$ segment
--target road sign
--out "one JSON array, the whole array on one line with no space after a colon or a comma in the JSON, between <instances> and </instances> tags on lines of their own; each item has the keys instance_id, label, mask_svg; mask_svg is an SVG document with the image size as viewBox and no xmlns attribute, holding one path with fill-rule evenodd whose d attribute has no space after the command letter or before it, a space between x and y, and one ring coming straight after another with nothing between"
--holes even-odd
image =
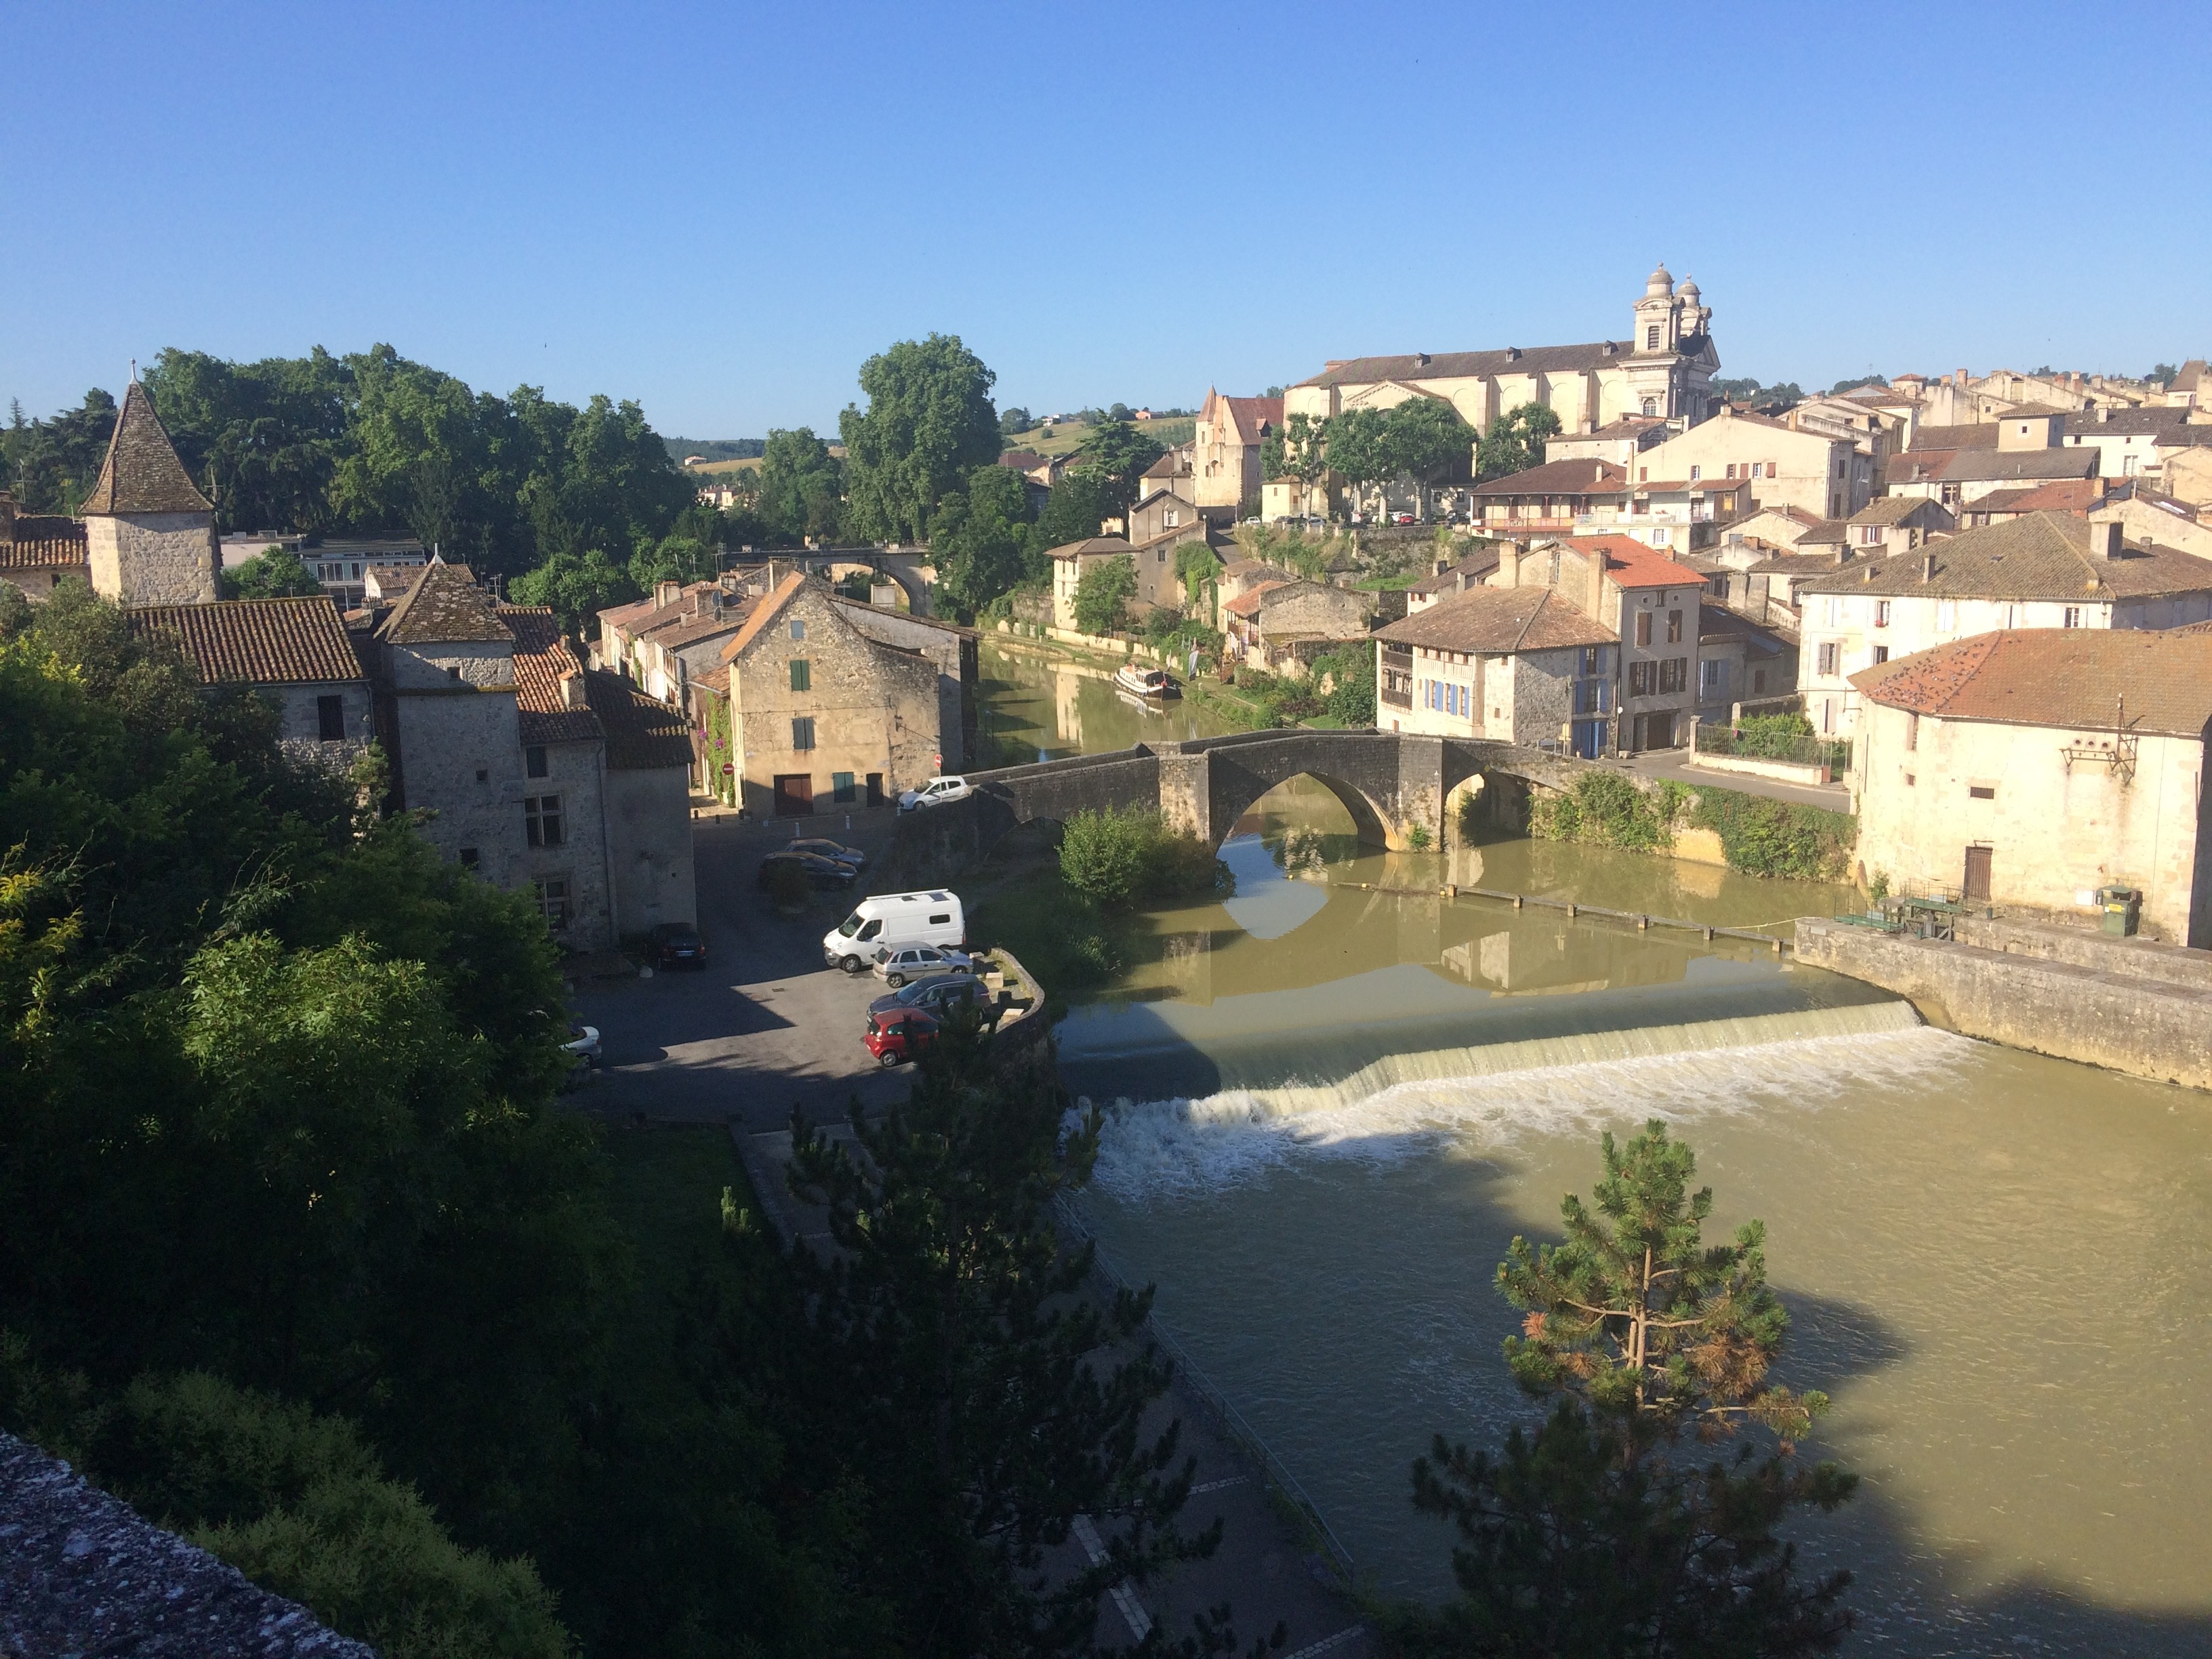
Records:
<instances>
[{"instance_id":1,"label":"road sign","mask_svg":"<svg viewBox=\"0 0 2212 1659\"><path fill-rule=\"evenodd\" d=\"M732 775L737 770L733 763L725 763L721 768L721 771L724 775Z\"/></svg>"}]
</instances>

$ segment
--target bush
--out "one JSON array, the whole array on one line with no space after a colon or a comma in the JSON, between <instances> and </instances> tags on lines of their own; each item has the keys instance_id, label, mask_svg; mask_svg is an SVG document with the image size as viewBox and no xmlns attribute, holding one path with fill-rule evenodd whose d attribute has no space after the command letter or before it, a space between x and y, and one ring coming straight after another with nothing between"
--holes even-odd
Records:
<instances>
[{"instance_id":1,"label":"bush","mask_svg":"<svg viewBox=\"0 0 2212 1659\"><path fill-rule=\"evenodd\" d=\"M1729 868L1749 874L1802 879L1834 879L1842 877L1856 840L1857 823L1852 816L1707 787L1700 789L1692 823L1718 834Z\"/></svg>"},{"instance_id":2,"label":"bush","mask_svg":"<svg viewBox=\"0 0 2212 1659\"><path fill-rule=\"evenodd\" d=\"M1101 905L1115 908L1140 899L1173 899L1212 891L1226 880L1226 871L1208 846L1195 838L1170 831L1157 812L1084 811L1066 822L1060 856L1061 875L1069 886Z\"/></svg>"},{"instance_id":3,"label":"bush","mask_svg":"<svg viewBox=\"0 0 2212 1659\"><path fill-rule=\"evenodd\" d=\"M1127 619L1127 603L1137 591L1133 558L1123 555L1094 561L1079 576L1073 601L1074 616L1080 631L1093 635L1106 635L1123 626Z\"/></svg>"},{"instance_id":4,"label":"bush","mask_svg":"<svg viewBox=\"0 0 2212 1659\"><path fill-rule=\"evenodd\" d=\"M1636 851L1664 850L1671 842L1672 824L1686 792L1679 786L1666 786L1649 793L1613 774L1599 772L1582 775L1571 793L1537 792L1530 806L1529 831L1532 836Z\"/></svg>"}]
</instances>

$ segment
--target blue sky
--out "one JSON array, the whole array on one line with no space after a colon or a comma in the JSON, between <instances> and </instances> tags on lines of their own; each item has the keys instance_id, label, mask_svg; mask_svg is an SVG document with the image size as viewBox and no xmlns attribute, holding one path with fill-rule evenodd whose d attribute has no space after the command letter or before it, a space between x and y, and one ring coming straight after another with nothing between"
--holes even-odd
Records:
<instances>
[{"instance_id":1,"label":"blue sky","mask_svg":"<svg viewBox=\"0 0 2212 1659\"><path fill-rule=\"evenodd\" d=\"M0 293L0 394L46 414L172 343L240 358L390 343L484 388L635 397L663 432L726 437L836 419L870 352L933 330L959 333L998 373L1000 404L1173 404L1304 378L1330 357L1619 337L1654 261L1701 283L1727 373L1824 385L1848 374L2054 365L2130 372L2212 350L2212 195L2198 138L2212 98L2212 5L2174 4L1150 6L1034 0L1024 6L59 5L4 0L9 68L0 195L12 252Z\"/></svg>"}]
</instances>

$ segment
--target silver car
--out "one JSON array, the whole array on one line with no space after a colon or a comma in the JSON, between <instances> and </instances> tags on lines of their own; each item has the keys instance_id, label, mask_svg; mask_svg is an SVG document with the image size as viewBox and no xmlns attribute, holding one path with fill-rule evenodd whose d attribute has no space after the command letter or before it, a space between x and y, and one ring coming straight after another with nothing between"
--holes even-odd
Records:
<instances>
[{"instance_id":1,"label":"silver car","mask_svg":"<svg viewBox=\"0 0 2212 1659\"><path fill-rule=\"evenodd\" d=\"M973 974L975 968L973 959L963 951L928 945L908 945L884 952L874 963L872 972L896 990L912 980L951 974Z\"/></svg>"}]
</instances>

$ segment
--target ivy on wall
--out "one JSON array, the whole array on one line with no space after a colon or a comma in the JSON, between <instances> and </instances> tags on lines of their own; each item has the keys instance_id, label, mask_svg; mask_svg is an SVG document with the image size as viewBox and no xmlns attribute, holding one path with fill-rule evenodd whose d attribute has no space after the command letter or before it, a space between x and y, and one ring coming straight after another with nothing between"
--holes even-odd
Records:
<instances>
[{"instance_id":1,"label":"ivy on wall","mask_svg":"<svg viewBox=\"0 0 2212 1659\"><path fill-rule=\"evenodd\" d=\"M1858 831L1854 816L1711 787L1692 789L1668 781L1648 791L1610 773L1588 773L1578 779L1571 791L1534 790L1528 809L1528 832L1532 836L1630 851L1668 853L1680 829L1709 830L1718 836L1729 867L1745 874L1802 879L1836 879L1844 876Z\"/></svg>"}]
</instances>

